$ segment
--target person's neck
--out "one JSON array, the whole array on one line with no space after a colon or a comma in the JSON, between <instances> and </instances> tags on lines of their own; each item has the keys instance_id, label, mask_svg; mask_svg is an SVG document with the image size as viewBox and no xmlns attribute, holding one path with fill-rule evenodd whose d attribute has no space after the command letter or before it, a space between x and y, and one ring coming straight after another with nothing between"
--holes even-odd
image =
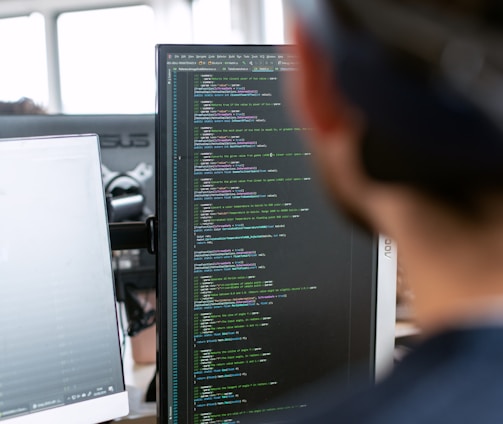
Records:
<instances>
[{"instance_id":1,"label":"person's neck","mask_svg":"<svg viewBox=\"0 0 503 424\"><path fill-rule=\"evenodd\" d=\"M418 324L426 335L438 332L448 328L497 323L503 325L503 223L492 222L490 226L463 226L453 221L430 221L425 224L424 220L418 224L417 218L413 229L410 225L402 241L406 279L415 295L414 308ZM400 258L401 244L399 240L398 245Z\"/></svg>"},{"instance_id":2,"label":"person's neck","mask_svg":"<svg viewBox=\"0 0 503 424\"><path fill-rule=\"evenodd\" d=\"M442 290L441 294L435 293L427 297L422 293L416 296L415 306L417 325L421 328L423 335L428 336L448 329L490 325L501 325L503 328L503 290L500 288L492 290L480 290L476 292L464 291L465 292ZM477 284L479 280L475 280L472 284Z\"/></svg>"}]
</instances>

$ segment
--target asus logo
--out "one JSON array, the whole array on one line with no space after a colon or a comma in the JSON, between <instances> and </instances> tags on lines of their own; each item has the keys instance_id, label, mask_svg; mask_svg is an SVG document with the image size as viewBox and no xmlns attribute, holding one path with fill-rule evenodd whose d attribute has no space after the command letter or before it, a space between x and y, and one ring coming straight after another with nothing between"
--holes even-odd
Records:
<instances>
[{"instance_id":1,"label":"asus logo","mask_svg":"<svg viewBox=\"0 0 503 424\"><path fill-rule=\"evenodd\" d=\"M150 146L150 141L148 133L132 133L123 138L121 134L99 134L100 144L102 148L116 148L120 147L125 148L145 148Z\"/></svg>"}]
</instances>

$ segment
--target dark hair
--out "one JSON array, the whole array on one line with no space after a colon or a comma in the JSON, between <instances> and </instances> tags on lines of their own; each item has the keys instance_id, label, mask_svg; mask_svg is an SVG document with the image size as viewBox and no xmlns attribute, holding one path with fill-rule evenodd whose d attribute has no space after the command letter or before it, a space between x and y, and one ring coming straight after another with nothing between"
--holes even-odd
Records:
<instances>
[{"instance_id":1,"label":"dark hair","mask_svg":"<svg viewBox=\"0 0 503 424\"><path fill-rule=\"evenodd\" d=\"M415 0L392 0L398 4L406 4L418 7L435 9L438 13L451 14L455 14L479 20L485 25L497 25L503 23L503 5L500 0L425 0L421 1Z\"/></svg>"},{"instance_id":2,"label":"dark hair","mask_svg":"<svg viewBox=\"0 0 503 424\"><path fill-rule=\"evenodd\" d=\"M337 24L343 27L342 36L345 46L334 53L339 85L349 100L362 110L369 125L362 141L362 157L365 168L369 175L378 180L408 184L469 218L481 217L481 197L503 193L503 1L488 0L327 0L334 11Z\"/></svg>"}]
</instances>

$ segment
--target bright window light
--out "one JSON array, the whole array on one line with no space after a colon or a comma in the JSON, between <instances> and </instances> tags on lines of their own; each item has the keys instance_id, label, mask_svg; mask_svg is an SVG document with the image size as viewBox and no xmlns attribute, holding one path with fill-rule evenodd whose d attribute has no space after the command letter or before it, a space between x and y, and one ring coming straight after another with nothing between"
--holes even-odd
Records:
<instances>
[{"instance_id":1,"label":"bright window light","mask_svg":"<svg viewBox=\"0 0 503 424\"><path fill-rule=\"evenodd\" d=\"M266 44L281 44L285 42L283 7L283 0L263 0L264 4L264 25L265 33L264 35ZM311 0L303 0L307 2Z\"/></svg>"},{"instance_id":2,"label":"bright window light","mask_svg":"<svg viewBox=\"0 0 503 424\"><path fill-rule=\"evenodd\" d=\"M194 40L197 43L231 43L236 41L232 31L231 14L231 0L193 0L193 18Z\"/></svg>"},{"instance_id":3,"label":"bright window light","mask_svg":"<svg viewBox=\"0 0 503 424\"><path fill-rule=\"evenodd\" d=\"M64 113L79 114L133 113L152 113L155 109L155 33L154 14L151 8L147 6L125 7L63 13L58 17L58 34L62 100Z\"/></svg>"},{"instance_id":4,"label":"bright window light","mask_svg":"<svg viewBox=\"0 0 503 424\"><path fill-rule=\"evenodd\" d=\"M2 60L2 66L0 66L0 101L16 101L23 97L31 98L36 103L42 106L48 106L48 90L47 73L46 52L43 15L34 13L28 16L0 19L0 56Z\"/></svg>"}]
</instances>

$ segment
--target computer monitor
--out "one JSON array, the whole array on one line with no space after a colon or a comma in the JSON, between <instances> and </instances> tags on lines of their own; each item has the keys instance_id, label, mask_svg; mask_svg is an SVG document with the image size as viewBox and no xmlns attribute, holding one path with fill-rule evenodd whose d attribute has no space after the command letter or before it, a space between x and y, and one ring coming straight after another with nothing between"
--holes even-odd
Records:
<instances>
[{"instance_id":1,"label":"computer monitor","mask_svg":"<svg viewBox=\"0 0 503 424\"><path fill-rule=\"evenodd\" d=\"M155 209L154 161L155 149L155 126L153 114L137 114L125 115L117 114L95 115L67 115L63 114L53 115L0 115L0 138L26 137L74 134L86 134L91 133L99 135L102 161L104 168L104 180L105 188L108 194L118 194L126 192L133 194L139 194L144 198L143 208L137 215L125 216L123 220L137 220L147 215L153 214Z\"/></svg>"},{"instance_id":2,"label":"computer monitor","mask_svg":"<svg viewBox=\"0 0 503 424\"><path fill-rule=\"evenodd\" d=\"M326 394L335 396L339 382L350 384L363 372L368 383L391 365L394 340L396 253L390 239L364 233L335 210L323 192L303 138L309 130L291 122L281 91L283 80L298 64L286 46L158 45L156 58L158 84L156 126L157 156L158 280L158 403L160 423L238 423L289 422L289 416L314 408L308 388L323 380Z\"/></svg>"},{"instance_id":3,"label":"computer monitor","mask_svg":"<svg viewBox=\"0 0 503 424\"><path fill-rule=\"evenodd\" d=\"M60 114L56 115L0 115L0 138L26 137L73 134L98 134L100 142L101 158L103 166L103 181L107 195L124 205L124 198L130 196L126 206L117 208L118 212L109 217L109 221L142 221L155 212L155 180L154 176L155 148L155 121L154 114L143 114L71 115ZM120 301L126 300L126 286L139 290L155 290L155 258L144 249L122 252L120 273L116 276L117 296Z\"/></svg>"},{"instance_id":4,"label":"computer monitor","mask_svg":"<svg viewBox=\"0 0 503 424\"><path fill-rule=\"evenodd\" d=\"M0 277L2 292L0 299L0 320L2 327L0 346L0 422L8 424L57 423L98 423L128 414L128 399L124 383L115 301L104 193L102 185L98 139L95 135L50 138L5 139L0 141Z\"/></svg>"}]
</instances>

